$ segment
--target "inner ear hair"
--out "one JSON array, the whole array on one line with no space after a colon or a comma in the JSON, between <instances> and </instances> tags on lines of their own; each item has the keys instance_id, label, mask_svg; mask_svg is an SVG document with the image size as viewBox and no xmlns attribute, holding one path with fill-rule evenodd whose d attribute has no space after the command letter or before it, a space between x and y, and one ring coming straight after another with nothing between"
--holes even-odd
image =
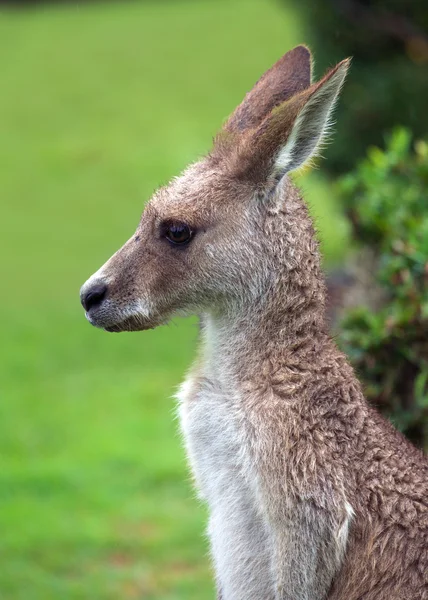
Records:
<instances>
[{"instance_id":1,"label":"inner ear hair","mask_svg":"<svg viewBox=\"0 0 428 600\"><path fill-rule=\"evenodd\" d=\"M274 162L274 173L276 177L301 167L309 160L315 157L328 136L331 125L331 117L348 69L350 60L346 59L340 63L317 86L297 116L285 145L280 148Z\"/></svg>"},{"instance_id":2,"label":"inner ear hair","mask_svg":"<svg viewBox=\"0 0 428 600\"><path fill-rule=\"evenodd\" d=\"M257 184L273 179L279 181L283 175L302 166L316 154L328 129L331 114L350 65L350 59L345 59L328 72L322 79L274 108L257 127L240 133L224 130L217 139L213 154L223 160L234 176L252 181Z\"/></svg>"}]
</instances>

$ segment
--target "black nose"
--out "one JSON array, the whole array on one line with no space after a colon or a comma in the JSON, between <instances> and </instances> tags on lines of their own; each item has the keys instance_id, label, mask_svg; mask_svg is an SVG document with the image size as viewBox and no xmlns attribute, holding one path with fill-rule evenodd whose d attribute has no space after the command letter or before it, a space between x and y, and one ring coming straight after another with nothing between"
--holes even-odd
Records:
<instances>
[{"instance_id":1,"label":"black nose","mask_svg":"<svg viewBox=\"0 0 428 600\"><path fill-rule=\"evenodd\" d=\"M88 311L95 306L100 305L106 295L107 291L107 285L103 283L95 285L81 296L81 303L85 310Z\"/></svg>"}]
</instances>

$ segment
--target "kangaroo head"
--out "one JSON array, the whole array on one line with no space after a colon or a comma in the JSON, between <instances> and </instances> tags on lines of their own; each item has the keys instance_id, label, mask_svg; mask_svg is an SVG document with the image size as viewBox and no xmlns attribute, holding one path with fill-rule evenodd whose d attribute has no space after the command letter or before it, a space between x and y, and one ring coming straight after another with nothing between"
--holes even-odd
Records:
<instances>
[{"instance_id":1,"label":"kangaroo head","mask_svg":"<svg viewBox=\"0 0 428 600\"><path fill-rule=\"evenodd\" d=\"M216 139L212 150L208 156L193 165L167 186L158 190L146 206L135 234L81 288L81 298L88 320L94 325L110 331L140 330L154 327L165 322L175 314L225 311L249 301L254 302L269 289L276 266L272 258L277 241L271 238L263 225L267 215L278 214L287 206L287 190L292 189L285 175L301 166L316 153L328 125L329 117L345 77L349 60L341 62L316 83L311 83L311 57L307 48L300 46L286 54L260 79L231 116ZM281 250L286 265L288 257L298 257L297 249L300 242L298 217L287 233L287 246Z\"/></svg>"}]
</instances>

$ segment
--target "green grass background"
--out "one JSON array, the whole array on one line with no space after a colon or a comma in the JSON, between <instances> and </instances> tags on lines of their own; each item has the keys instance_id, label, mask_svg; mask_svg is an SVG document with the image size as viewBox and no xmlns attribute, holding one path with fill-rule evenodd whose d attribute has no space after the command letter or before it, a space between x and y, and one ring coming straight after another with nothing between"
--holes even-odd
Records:
<instances>
[{"instance_id":1,"label":"green grass background","mask_svg":"<svg viewBox=\"0 0 428 600\"><path fill-rule=\"evenodd\" d=\"M182 1L85 3L0 12L0 282L1 343L0 348L0 600L107 599L128 598L202 600L214 597L204 531L205 511L195 498L187 472L171 398L194 354L197 335L196 320L181 321L148 333L110 335L88 326L77 298L80 285L133 233L145 201L158 186L208 149L215 130L266 68L296 43L308 41L294 6L259 0ZM327 182L318 174L309 174L302 181L317 218L328 257L338 257L346 243L346 227Z\"/></svg>"}]
</instances>

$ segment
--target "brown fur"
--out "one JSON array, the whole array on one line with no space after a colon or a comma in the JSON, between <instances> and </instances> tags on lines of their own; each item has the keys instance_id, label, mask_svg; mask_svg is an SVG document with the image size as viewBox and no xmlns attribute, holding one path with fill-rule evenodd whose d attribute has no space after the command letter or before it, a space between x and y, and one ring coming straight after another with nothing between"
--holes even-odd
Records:
<instances>
[{"instance_id":1,"label":"brown fur","mask_svg":"<svg viewBox=\"0 0 428 600\"><path fill-rule=\"evenodd\" d=\"M244 100L233 113L223 128L229 132L241 132L245 130L253 129L277 106L309 87L311 82L311 56L309 50L304 46L298 46L284 55L276 64L263 75L246 96Z\"/></svg>"},{"instance_id":2,"label":"brown fur","mask_svg":"<svg viewBox=\"0 0 428 600\"><path fill-rule=\"evenodd\" d=\"M283 214L268 216L264 225L267 239L275 239L289 230L299 241L299 249L287 270L288 279L279 281L272 295L272 303L261 321L253 324L253 339L247 337L238 362L248 424L248 443L253 449L254 462L266 486L266 495L272 499L279 499L290 494L296 498L310 498L316 515L329 514L333 502L340 506L343 494L354 509L355 515L352 522L345 561L327 596L329 600L421 600L428 597L428 463L422 452L415 448L365 401L359 384L348 362L327 334L324 313L324 278L320 268L312 229L307 212L296 190L288 183ZM279 505L268 507L273 515L283 507ZM248 346L254 349L249 357Z\"/></svg>"},{"instance_id":3,"label":"brown fur","mask_svg":"<svg viewBox=\"0 0 428 600\"><path fill-rule=\"evenodd\" d=\"M228 121L211 154L155 195L145 210L135 236L92 277L82 290L83 299L94 285L104 281L109 288L105 300L87 313L91 322L110 331L146 329L161 324L177 313L199 313L202 321L201 355L190 377L182 408L183 427L196 477L214 514L213 552L218 568L219 597L225 600L422 600L428 597L428 469L426 457L367 404L353 370L328 333L325 315L325 285L314 229L305 204L289 178L276 167L279 154L308 106L315 112L323 101L322 95L347 65L344 61L311 87L307 49L301 48L289 53L268 72ZM197 231L192 242L184 248L174 248L162 237L162 222L185 221ZM222 526L231 528L236 538L229 546L214 518L220 514ZM329 103L342 83L337 79ZM264 598L257 592L265 585Z\"/></svg>"}]
</instances>

